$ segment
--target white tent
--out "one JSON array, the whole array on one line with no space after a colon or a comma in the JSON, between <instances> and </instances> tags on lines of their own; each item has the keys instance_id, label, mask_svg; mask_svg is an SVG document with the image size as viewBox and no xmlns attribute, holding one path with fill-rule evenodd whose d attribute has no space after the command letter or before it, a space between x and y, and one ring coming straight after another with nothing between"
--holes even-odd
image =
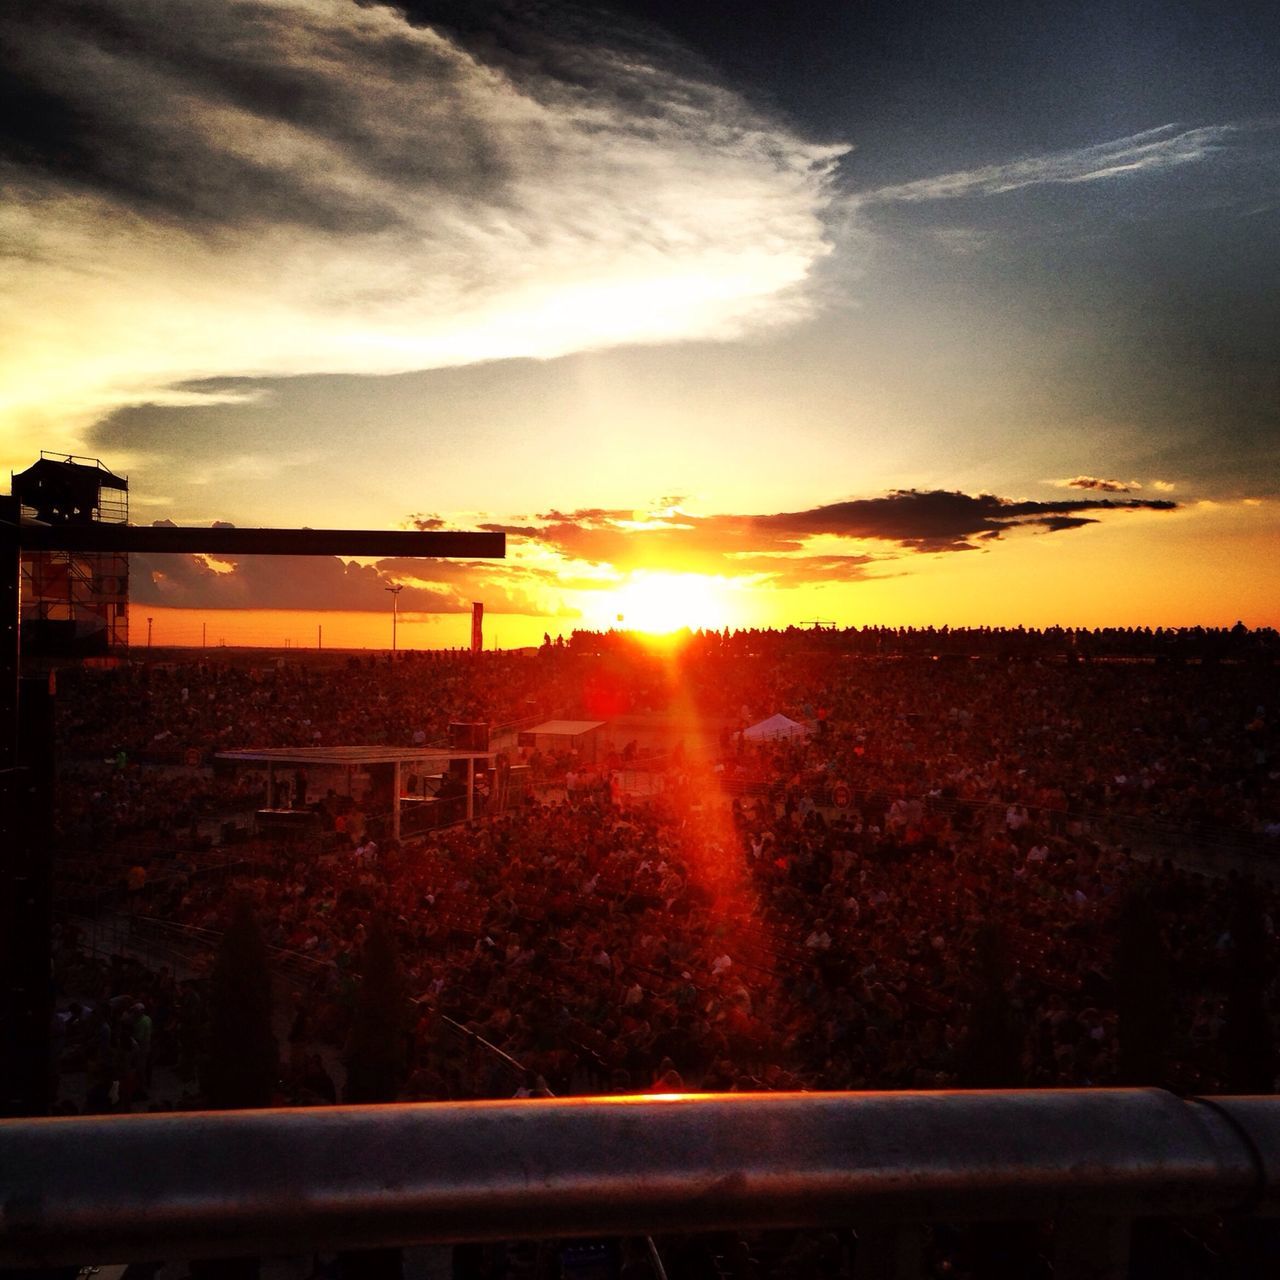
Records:
<instances>
[{"instance_id":1,"label":"white tent","mask_svg":"<svg viewBox=\"0 0 1280 1280\"><path fill-rule=\"evenodd\" d=\"M779 713L744 730L744 737L748 741L790 740L807 737L810 731L806 725L794 721Z\"/></svg>"}]
</instances>

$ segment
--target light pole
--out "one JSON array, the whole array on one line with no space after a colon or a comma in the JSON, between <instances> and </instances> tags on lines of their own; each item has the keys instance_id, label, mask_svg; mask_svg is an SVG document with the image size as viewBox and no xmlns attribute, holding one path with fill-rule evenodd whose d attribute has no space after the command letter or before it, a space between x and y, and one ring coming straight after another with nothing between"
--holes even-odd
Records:
<instances>
[{"instance_id":1,"label":"light pole","mask_svg":"<svg viewBox=\"0 0 1280 1280\"><path fill-rule=\"evenodd\" d=\"M395 656L397 648L398 601L398 595L403 589L403 584L383 588L393 595L393 634L392 655Z\"/></svg>"}]
</instances>

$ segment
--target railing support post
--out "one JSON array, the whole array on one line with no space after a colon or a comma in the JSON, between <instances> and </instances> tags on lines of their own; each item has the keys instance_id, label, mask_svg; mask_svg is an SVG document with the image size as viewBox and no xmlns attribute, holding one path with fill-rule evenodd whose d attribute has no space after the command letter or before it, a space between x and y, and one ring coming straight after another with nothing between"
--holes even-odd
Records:
<instances>
[{"instance_id":1,"label":"railing support post","mask_svg":"<svg viewBox=\"0 0 1280 1280\"><path fill-rule=\"evenodd\" d=\"M923 1258L925 1227L913 1224L896 1226L857 1227L857 1244L854 1267L854 1280L920 1280L923 1275Z\"/></svg>"},{"instance_id":2,"label":"railing support post","mask_svg":"<svg viewBox=\"0 0 1280 1280\"><path fill-rule=\"evenodd\" d=\"M1054 1280L1128 1280L1132 1222L1127 1219L1089 1216L1062 1216L1055 1224Z\"/></svg>"}]
</instances>

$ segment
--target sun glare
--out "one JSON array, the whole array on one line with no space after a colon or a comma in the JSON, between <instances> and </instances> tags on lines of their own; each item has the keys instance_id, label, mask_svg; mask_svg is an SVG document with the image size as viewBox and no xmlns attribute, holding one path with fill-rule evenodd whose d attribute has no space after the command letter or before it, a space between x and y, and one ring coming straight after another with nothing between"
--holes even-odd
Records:
<instances>
[{"instance_id":1,"label":"sun glare","mask_svg":"<svg viewBox=\"0 0 1280 1280\"><path fill-rule=\"evenodd\" d=\"M622 586L608 593L600 606L600 625L625 630L640 631L652 634L667 634L684 629L719 629L733 624L732 611L726 598L726 586L722 579L700 574L636 571Z\"/></svg>"}]
</instances>

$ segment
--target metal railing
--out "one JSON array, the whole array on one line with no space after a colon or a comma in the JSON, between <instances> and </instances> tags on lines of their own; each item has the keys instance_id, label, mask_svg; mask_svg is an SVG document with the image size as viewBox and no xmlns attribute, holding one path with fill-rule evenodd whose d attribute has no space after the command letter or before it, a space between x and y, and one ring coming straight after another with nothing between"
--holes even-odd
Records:
<instances>
[{"instance_id":1,"label":"metal railing","mask_svg":"<svg viewBox=\"0 0 1280 1280\"><path fill-rule=\"evenodd\" d=\"M191 1258L503 1239L538 1239L786 1227L855 1226L869 1243L858 1274L918 1275L920 1224L1055 1220L1059 1279L1125 1275L1129 1222L1146 1217L1280 1213L1280 1100L1261 1096L1184 1100L1158 1090L1101 1089L932 1093L710 1095L430 1104L0 1120L0 1266L44 1266L157 1258Z\"/></svg>"}]
</instances>

